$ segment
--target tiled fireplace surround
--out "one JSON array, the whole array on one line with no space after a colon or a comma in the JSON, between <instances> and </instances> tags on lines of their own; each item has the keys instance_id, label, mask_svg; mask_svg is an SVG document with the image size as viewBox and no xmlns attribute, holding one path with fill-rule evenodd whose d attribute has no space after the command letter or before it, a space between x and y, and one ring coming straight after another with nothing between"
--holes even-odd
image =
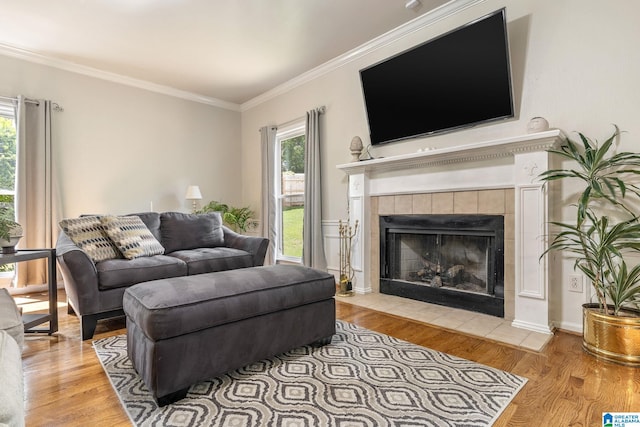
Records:
<instances>
[{"instance_id":1,"label":"tiled fireplace surround","mask_svg":"<svg viewBox=\"0 0 640 427\"><path fill-rule=\"evenodd\" d=\"M504 215L505 221L504 283L505 287L505 317L514 327L549 334L553 328L549 319L548 265L546 257L539 258L547 246L549 198L547 190L536 177L550 166L548 149L558 144L563 136L559 129L542 132L415 153L344 164L336 166L349 176L349 220L352 224L357 220L361 225L354 241L352 263L355 271L354 288L356 294L378 293L379 289L379 216L393 214L491 214Z\"/></svg>"},{"instance_id":2,"label":"tiled fireplace surround","mask_svg":"<svg viewBox=\"0 0 640 427\"><path fill-rule=\"evenodd\" d=\"M504 280L505 302L505 319L514 320L514 276L515 272L514 259L515 254L514 247L515 240L514 229L514 189L496 189L494 190L479 190L452 192L406 194L386 196L374 196L370 198L371 226L370 236L371 246L369 263L372 292L379 292L380 250L380 237L378 223L379 215L428 214L488 214L504 216Z\"/></svg>"}]
</instances>

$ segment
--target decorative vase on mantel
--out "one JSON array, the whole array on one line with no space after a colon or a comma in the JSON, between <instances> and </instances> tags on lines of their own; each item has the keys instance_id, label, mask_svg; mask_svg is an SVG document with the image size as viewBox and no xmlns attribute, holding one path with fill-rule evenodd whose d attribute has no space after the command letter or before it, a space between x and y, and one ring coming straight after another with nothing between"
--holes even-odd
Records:
<instances>
[{"instance_id":1,"label":"decorative vase on mantel","mask_svg":"<svg viewBox=\"0 0 640 427\"><path fill-rule=\"evenodd\" d=\"M527 133L534 133L541 132L549 130L549 123L545 118L537 116L532 118L529 122L527 126Z\"/></svg>"},{"instance_id":2,"label":"decorative vase on mantel","mask_svg":"<svg viewBox=\"0 0 640 427\"><path fill-rule=\"evenodd\" d=\"M351 141L350 146L350 152L352 156L352 162L356 162L359 161L361 155L363 150L363 143L360 137L356 136L354 136Z\"/></svg>"}]
</instances>

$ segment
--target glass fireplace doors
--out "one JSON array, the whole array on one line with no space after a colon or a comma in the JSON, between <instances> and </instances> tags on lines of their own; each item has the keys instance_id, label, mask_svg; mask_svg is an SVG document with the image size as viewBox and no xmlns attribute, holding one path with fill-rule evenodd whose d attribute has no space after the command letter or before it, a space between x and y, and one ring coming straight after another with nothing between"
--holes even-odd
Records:
<instances>
[{"instance_id":1,"label":"glass fireplace doors","mask_svg":"<svg viewBox=\"0 0 640 427\"><path fill-rule=\"evenodd\" d=\"M380 217L381 273L380 292L504 317L504 217L495 215L395 215Z\"/></svg>"}]
</instances>

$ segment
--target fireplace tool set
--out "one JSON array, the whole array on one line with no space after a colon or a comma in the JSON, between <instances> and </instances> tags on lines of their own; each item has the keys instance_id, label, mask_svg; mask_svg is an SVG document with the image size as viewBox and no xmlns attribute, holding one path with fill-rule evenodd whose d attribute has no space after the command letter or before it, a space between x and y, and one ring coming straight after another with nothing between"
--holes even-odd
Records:
<instances>
[{"instance_id":1,"label":"fireplace tool set","mask_svg":"<svg viewBox=\"0 0 640 427\"><path fill-rule=\"evenodd\" d=\"M339 224L339 238L340 242L339 253L340 262L339 266L340 272L340 278L339 289L337 293L338 296L351 296L354 294L353 287L353 278L355 274L351 264L352 241L357 232L358 226L358 220L356 220L353 227L348 222L344 223L340 219Z\"/></svg>"}]
</instances>

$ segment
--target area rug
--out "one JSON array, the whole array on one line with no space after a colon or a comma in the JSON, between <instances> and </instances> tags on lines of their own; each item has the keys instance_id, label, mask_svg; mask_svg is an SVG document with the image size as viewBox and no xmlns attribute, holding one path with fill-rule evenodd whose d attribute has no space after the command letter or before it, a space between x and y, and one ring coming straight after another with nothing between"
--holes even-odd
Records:
<instances>
[{"instance_id":1,"label":"area rug","mask_svg":"<svg viewBox=\"0 0 640 427\"><path fill-rule=\"evenodd\" d=\"M337 332L331 344L320 348L305 346L192 386L186 398L159 409L127 357L126 337L122 335L93 341L95 350L133 424L137 426L268 426L272 427L323 426L359 427L370 426L487 426L493 423L528 380L516 375L416 345L344 322L337 320Z\"/></svg>"}]
</instances>

